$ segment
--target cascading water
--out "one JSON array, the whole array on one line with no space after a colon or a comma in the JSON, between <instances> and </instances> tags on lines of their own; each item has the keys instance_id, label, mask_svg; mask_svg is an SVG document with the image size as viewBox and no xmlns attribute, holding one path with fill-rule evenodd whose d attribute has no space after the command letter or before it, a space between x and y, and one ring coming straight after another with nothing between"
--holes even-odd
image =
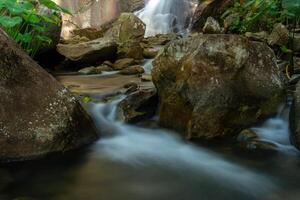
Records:
<instances>
[{"instance_id":1,"label":"cascading water","mask_svg":"<svg viewBox=\"0 0 300 200\"><path fill-rule=\"evenodd\" d=\"M111 137L102 138L95 147L100 155L115 162L120 162L138 168L155 165L165 169L183 173L187 171L200 181L205 180L207 185L212 184L222 188L226 188L229 190L233 188L239 193L256 198L263 194L271 192L276 187L265 177L256 173L227 161L220 156L214 153L186 142L176 136L176 134L166 130L160 129L148 129L125 124L117 121L115 116L117 112L116 106L119 100L112 103L90 103L87 108L92 115L93 120L102 128L106 126L106 130Z\"/></svg>"},{"instance_id":2,"label":"cascading water","mask_svg":"<svg viewBox=\"0 0 300 200\"><path fill-rule=\"evenodd\" d=\"M289 104L282 106L279 110L278 115L273 118L268 119L261 127L256 127L251 129L256 132L257 135L262 142L265 142L273 144L280 151L287 153L297 154L299 153L297 149L291 144L290 139L289 119L290 105L291 104Z\"/></svg>"},{"instance_id":3,"label":"cascading water","mask_svg":"<svg viewBox=\"0 0 300 200\"><path fill-rule=\"evenodd\" d=\"M157 34L165 34L173 32L182 32L186 31L186 30L189 25L191 17L193 12L194 4L195 4L193 0L150 0L143 9L137 12L136 14L146 25L146 36L153 36Z\"/></svg>"}]
</instances>

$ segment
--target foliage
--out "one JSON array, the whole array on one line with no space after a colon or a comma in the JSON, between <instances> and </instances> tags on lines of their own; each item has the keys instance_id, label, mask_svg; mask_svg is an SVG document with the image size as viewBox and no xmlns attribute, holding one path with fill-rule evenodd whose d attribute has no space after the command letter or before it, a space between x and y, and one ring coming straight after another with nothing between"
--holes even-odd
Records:
<instances>
[{"instance_id":1,"label":"foliage","mask_svg":"<svg viewBox=\"0 0 300 200\"><path fill-rule=\"evenodd\" d=\"M222 18L231 17L232 19L230 24L229 31L234 32L239 32L241 33L249 31L270 31L273 27L275 23L281 22L292 21L296 21L300 14L300 1L292 0L247 0L242 4L240 0L236 0L233 6L223 13Z\"/></svg>"},{"instance_id":2,"label":"foliage","mask_svg":"<svg viewBox=\"0 0 300 200\"><path fill-rule=\"evenodd\" d=\"M62 8L50 0L0 0L0 26L19 44L32 56L34 56L40 48L41 46L49 44L53 41L47 36L49 28L54 25L57 25L61 23L59 15L61 13L68 13L68 11ZM46 14L40 11L42 7L51 10L51 14Z\"/></svg>"}]
</instances>

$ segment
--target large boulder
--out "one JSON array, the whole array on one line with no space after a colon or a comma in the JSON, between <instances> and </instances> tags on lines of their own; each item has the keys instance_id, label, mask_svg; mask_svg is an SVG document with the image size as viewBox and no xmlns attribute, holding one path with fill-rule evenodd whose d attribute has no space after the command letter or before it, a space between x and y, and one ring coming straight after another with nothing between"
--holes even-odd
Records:
<instances>
[{"instance_id":1,"label":"large boulder","mask_svg":"<svg viewBox=\"0 0 300 200\"><path fill-rule=\"evenodd\" d=\"M158 55L153 63L153 67L152 71L153 81L157 88L160 100L160 121L161 125L174 129L183 133L187 138L202 139L214 139L235 136L242 128L247 127L258 121L276 113L278 106L283 102L283 86L279 76L275 56L273 52L268 46L263 43L250 41L243 36L210 34L208 35L195 35L191 37L174 41L167 45L162 53Z\"/></svg>"},{"instance_id":2,"label":"large boulder","mask_svg":"<svg viewBox=\"0 0 300 200\"><path fill-rule=\"evenodd\" d=\"M221 16L228 6L232 5L234 1L232 0L207 0L205 1L201 1L198 5L194 14L192 21L192 30L200 32L205 24L206 20L208 17L212 17L218 20L220 20L220 18Z\"/></svg>"},{"instance_id":3,"label":"large boulder","mask_svg":"<svg viewBox=\"0 0 300 200\"><path fill-rule=\"evenodd\" d=\"M50 75L38 65L26 54L15 45L1 29L0 32L0 97L0 157L0 161L12 161L36 158L54 152L61 152L73 149L90 143L97 139L97 134L89 117L74 96Z\"/></svg>"},{"instance_id":4,"label":"large boulder","mask_svg":"<svg viewBox=\"0 0 300 200\"><path fill-rule=\"evenodd\" d=\"M119 45L118 50L118 54L120 58L133 58L139 60L143 59L143 50L141 44L144 38L145 32L145 24L137 17L132 13L122 13L121 15L116 22L113 23L113 27L106 33L106 36L114 38L118 44Z\"/></svg>"},{"instance_id":5,"label":"large boulder","mask_svg":"<svg viewBox=\"0 0 300 200\"><path fill-rule=\"evenodd\" d=\"M74 43L58 44L57 46L57 50L60 54L64 56L69 60L77 63L77 65L93 65L98 62L103 61L110 58L114 58L117 54L117 44L113 39L103 37L105 38L98 38L98 39L85 42Z\"/></svg>"}]
</instances>

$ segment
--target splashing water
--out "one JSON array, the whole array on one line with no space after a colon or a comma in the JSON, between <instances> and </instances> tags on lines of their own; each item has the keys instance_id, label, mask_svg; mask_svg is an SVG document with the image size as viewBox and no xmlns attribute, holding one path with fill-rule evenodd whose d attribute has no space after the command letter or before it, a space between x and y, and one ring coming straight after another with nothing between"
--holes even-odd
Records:
<instances>
[{"instance_id":1,"label":"splashing water","mask_svg":"<svg viewBox=\"0 0 300 200\"><path fill-rule=\"evenodd\" d=\"M146 4L145 8L135 13L146 25L146 36L153 36L159 34L165 34L175 32L182 32L186 31L186 30L189 25L192 13L193 13L194 4L192 0L151 0Z\"/></svg>"}]
</instances>

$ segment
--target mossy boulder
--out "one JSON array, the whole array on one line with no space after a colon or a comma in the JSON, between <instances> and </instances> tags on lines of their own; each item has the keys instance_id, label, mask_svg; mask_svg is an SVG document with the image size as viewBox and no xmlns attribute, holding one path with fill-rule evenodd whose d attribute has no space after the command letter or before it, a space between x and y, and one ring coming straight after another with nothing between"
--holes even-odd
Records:
<instances>
[{"instance_id":1,"label":"mossy boulder","mask_svg":"<svg viewBox=\"0 0 300 200\"><path fill-rule=\"evenodd\" d=\"M282 82L281 82L274 52L264 43L250 41L245 37L234 35L211 34L207 35L196 35L174 41L167 45L164 50L158 55L153 63L152 75L153 81L157 88L160 100L160 122L163 126L174 129L183 133L185 137L192 139L214 139L235 136L244 128L249 126L271 115L276 114L278 106L283 102L284 96L284 91Z\"/></svg>"}]
</instances>

